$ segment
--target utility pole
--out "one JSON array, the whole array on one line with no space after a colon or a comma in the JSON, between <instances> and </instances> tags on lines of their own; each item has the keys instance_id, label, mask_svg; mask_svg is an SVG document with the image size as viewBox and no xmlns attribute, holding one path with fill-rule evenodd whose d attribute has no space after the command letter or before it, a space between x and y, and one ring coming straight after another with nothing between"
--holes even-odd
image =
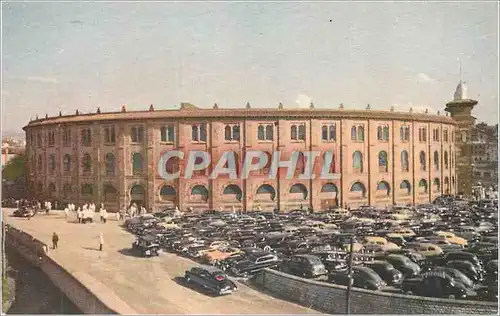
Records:
<instances>
[{"instance_id":1,"label":"utility pole","mask_svg":"<svg viewBox=\"0 0 500 316\"><path fill-rule=\"evenodd\" d=\"M350 239L349 257L348 268L348 283L346 297L346 310L345 314L350 314L350 304L351 292L353 281L352 273L353 261L353 256L354 250L353 252L354 242L354 236L351 236Z\"/></svg>"}]
</instances>

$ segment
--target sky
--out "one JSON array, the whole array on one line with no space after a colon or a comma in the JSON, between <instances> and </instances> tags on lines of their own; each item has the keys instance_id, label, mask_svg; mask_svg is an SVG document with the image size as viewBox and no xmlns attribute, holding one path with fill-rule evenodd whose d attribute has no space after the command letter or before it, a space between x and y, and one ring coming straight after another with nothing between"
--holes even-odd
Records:
<instances>
[{"instance_id":1,"label":"sky","mask_svg":"<svg viewBox=\"0 0 500 316\"><path fill-rule=\"evenodd\" d=\"M348 109L364 109L369 103L372 109L388 110L392 106L405 112L411 107L416 111L442 112L446 103L451 100L460 78L460 59L462 66L462 78L467 82L469 97L480 101L472 113L480 120L494 125L498 120L498 4L494 2L434 3L356 3L352 2L284 3L235 3L14 3L2 2L2 131L19 131L31 118L58 115L59 111L65 114L95 112L98 106L103 111L117 111L125 104L128 110L147 110L152 103L156 109L178 108L181 102L189 102L201 107L212 107L215 102L222 108L243 108L248 101L254 107L276 107L282 101L285 108L305 107L312 101L317 108L338 108L341 103Z\"/></svg>"}]
</instances>

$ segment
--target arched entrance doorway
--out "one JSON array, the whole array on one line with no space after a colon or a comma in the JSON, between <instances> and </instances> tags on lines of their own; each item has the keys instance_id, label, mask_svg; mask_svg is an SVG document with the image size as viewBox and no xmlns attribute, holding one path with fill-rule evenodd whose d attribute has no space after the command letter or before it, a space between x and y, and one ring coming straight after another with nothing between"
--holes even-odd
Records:
<instances>
[{"instance_id":1,"label":"arched entrance doorway","mask_svg":"<svg viewBox=\"0 0 500 316\"><path fill-rule=\"evenodd\" d=\"M130 205L134 204L134 203L139 207L143 206L147 209L146 200L146 196L144 187L141 185L135 185L131 188L130 193L130 199L131 197Z\"/></svg>"}]
</instances>

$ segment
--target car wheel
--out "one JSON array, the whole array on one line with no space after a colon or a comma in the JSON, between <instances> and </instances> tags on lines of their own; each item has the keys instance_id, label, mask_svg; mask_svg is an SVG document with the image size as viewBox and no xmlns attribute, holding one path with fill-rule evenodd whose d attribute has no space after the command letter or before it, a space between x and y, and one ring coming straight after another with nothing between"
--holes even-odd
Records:
<instances>
[{"instance_id":1,"label":"car wheel","mask_svg":"<svg viewBox=\"0 0 500 316\"><path fill-rule=\"evenodd\" d=\"M452 294L448 296L448 299L453 299L454 300L456 298L455 295Z\"/></svg>"}]
</instances>

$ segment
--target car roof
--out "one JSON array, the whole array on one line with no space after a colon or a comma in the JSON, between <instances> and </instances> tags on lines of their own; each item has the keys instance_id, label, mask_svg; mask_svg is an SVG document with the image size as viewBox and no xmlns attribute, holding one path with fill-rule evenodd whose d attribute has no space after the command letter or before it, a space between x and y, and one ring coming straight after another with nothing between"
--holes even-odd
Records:
<instances>
[{"instance_id":1,"label":"car roof","mask_svg":"<svg viewBox=\"0 0 500 316\"><path fill-rule=\"evenodd\" d=\"M210 273L220 273L224 274L225 273L221 270L213 266L207 265L202 265L193 268L199 268L205 270Z\"/></svg>"}]
</instances>

